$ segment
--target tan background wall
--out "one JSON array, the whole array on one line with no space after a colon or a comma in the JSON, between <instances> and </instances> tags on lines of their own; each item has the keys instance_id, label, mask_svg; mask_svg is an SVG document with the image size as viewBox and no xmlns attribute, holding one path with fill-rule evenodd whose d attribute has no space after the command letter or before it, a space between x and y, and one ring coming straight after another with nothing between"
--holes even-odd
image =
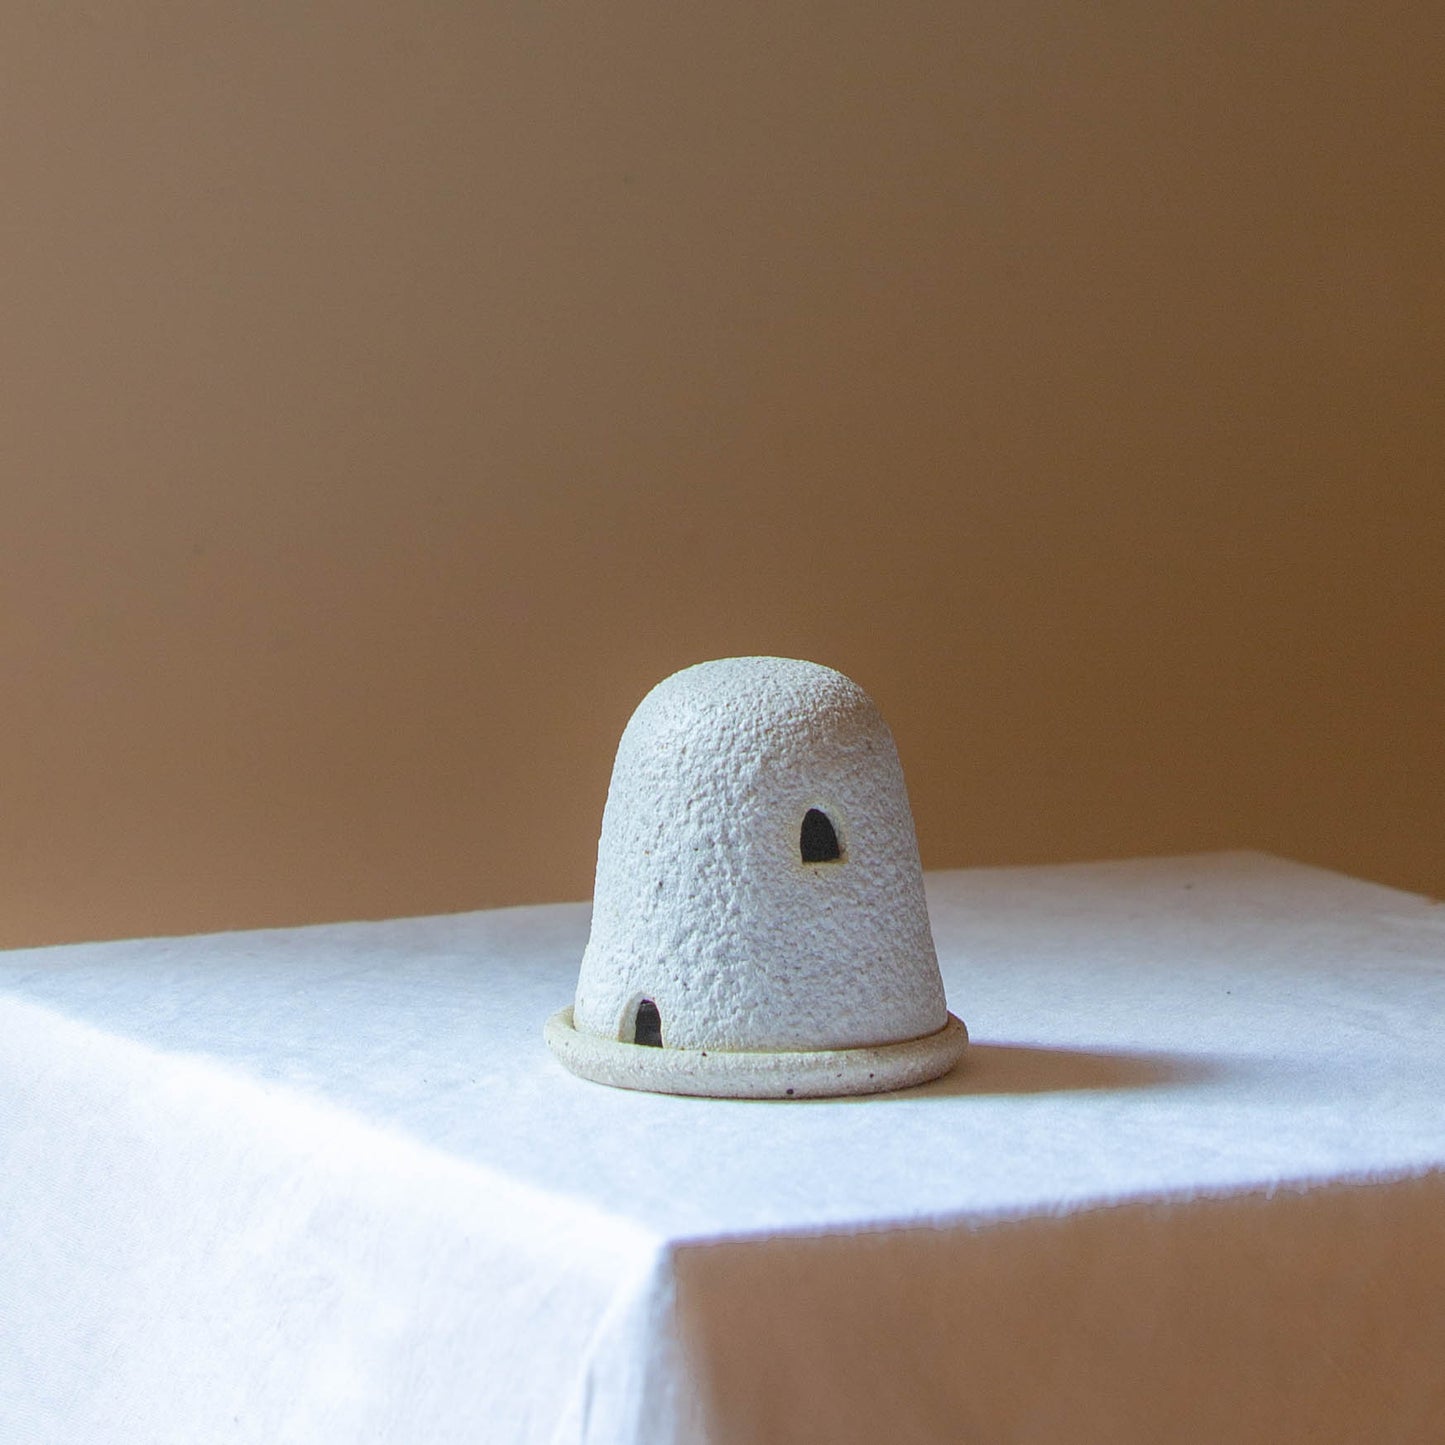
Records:
<instances>
[{"instance_id":1,"label":"tan background wall","mask_svg":"<svg viewBox=\"0 0 1445 1445\"><path fill-rule=\"evenodd\" d=\"M743 651L802 655L840 666L874 692L898 735L929 866L1240 846L1272 849L1408 887L1445 892L1442 792L1445 337L1445 33L1437 4L879 3L482 3L113 3L12 6L0 42L0 656L0 943L442 910L585 895L615 736L646 687L686 662Z\"/></svg>"}]
</instances>

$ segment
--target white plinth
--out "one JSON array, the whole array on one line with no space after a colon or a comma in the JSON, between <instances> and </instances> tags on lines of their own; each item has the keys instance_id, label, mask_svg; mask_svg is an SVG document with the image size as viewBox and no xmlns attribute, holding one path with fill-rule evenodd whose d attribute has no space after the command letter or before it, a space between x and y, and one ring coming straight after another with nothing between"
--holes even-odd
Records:
<instances>
[{"instance_id":1,"label":"white plinth","mask_svg":"<svg viewBox=\"0 0 1445 1445\"><path fill-rule=\"evenodd\" d=\"M649 1095L583 1083L548 1055L540 1026L570 989L588 929L585 905L0 954L0 1439L29 1445L523 1442L673 1445L1044 1440L1411 1441L1445 1438L1445 916L1428 901L1255 854L930 875L929 902L945 985L965 1003L973 1045L954 1075L902 1094L784 1104Z\"/></svg>"}]
</instances>

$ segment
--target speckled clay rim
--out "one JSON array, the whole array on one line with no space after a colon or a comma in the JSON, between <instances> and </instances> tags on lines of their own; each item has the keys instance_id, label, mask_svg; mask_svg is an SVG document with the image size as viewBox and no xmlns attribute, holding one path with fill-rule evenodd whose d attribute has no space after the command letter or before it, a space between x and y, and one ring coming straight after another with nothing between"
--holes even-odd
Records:
<instances>
[{"instance_id":1,"label":"speckled clay rim","mask_svg":"<svg viewBox=\"0 0 1445 1445\"><path fill-rule=\"evenodd\" d=\"M574 1026L571 1006L551 1016L544 1028L545 1041L564 1066L582 1078L620 1088L705 1097L769 1099L821 1097L882 1092L915 1086L946 1074L963 1055L969 1039L963 1022L950 1013L943 1029L915 1039L878 1046L828 1050L779 1052L734 1052L641 1046L579 1032Z\"/></svg>"}]
</instances>

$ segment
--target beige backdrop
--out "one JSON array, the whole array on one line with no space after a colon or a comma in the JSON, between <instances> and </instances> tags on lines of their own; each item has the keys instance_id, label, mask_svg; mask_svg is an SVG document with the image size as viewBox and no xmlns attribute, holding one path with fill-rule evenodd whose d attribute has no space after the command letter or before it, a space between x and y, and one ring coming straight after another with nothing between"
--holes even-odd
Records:
<instances>
[{"instance_id":1,"label":"beige backdrop","mask_svg":"<svg viewBox=\"0 0 1445 1445\"><path fill-rule=\"evenodd\" d=\"M1445 317L1445 32L1436 3L882 3L272 0L246 5L116 0L10 7L0 45L0 639L7 685L0 735L0 942L19 943L474 907L586 895L613 744L651 683L687 662L744 651L799 655L838 665L873 691L898 735L928 865L1001 863L1235 846L1259 846L1412 888L1442 891Z\"/></svg>"}]
</instances>

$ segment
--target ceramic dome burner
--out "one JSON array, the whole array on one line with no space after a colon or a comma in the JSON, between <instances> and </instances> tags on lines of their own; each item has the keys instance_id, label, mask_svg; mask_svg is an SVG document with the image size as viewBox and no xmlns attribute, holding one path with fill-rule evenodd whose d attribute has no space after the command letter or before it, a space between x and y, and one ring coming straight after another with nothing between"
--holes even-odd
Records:
<instances>
[{"instance_id":1,"label":"ceramic dome burner","mask_svg":"<svg viewBox=\"0 0 1445 1445\"><path fill-rule=\"evenodd\" d=\"M602 823L592 921L574 1004L548 1020L545 1039L562 1064L584 1078L618 1087L714 1097L797 1098L877 1092L920 1084L950 1071L967 1046L967 1029L947 1009L929 922L912 816L893 738L865 691L837 671L805 661L748 656L703 663L664 679L640 704L621 737Z\"/></svg>"}]
</instances>

